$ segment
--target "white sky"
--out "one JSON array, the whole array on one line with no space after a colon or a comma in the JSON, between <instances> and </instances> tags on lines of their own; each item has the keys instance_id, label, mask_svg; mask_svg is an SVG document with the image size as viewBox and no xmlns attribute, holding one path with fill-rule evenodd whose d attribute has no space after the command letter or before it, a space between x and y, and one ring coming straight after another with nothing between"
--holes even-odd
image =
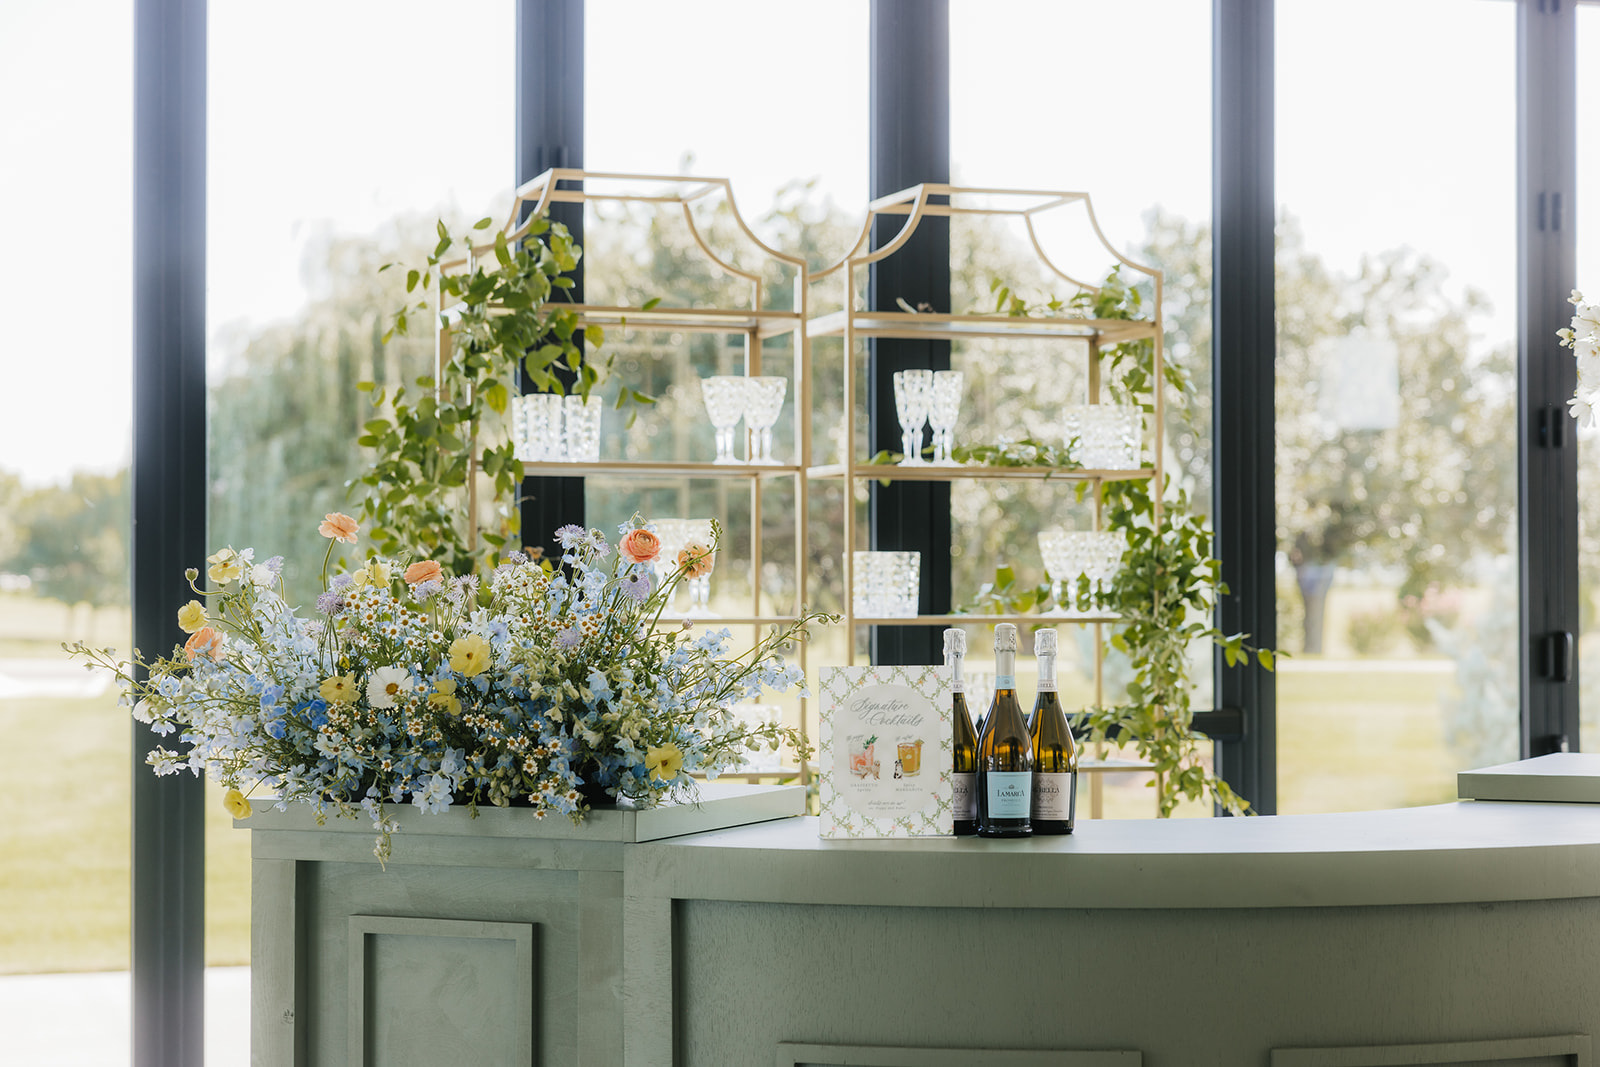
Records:
<instances>
[{"instance_id":1,"label":"white sky","mask_svg":"<svg viewBox=\"0 0 1600 1067\"><path fill-rule=\"evenodd\" d=\"M306 299L299 268L307 241L323 231L365 231L401 212L497 207L513 176L511 0L458 0L448 10L411 0L215 0L211 6L210 332L289 317ZM1303 222L1310 245L1338 267L1351 270L1362 253L1408 244L1448 264L1453 280L1485 290L1497 308L1487 339L1509 338L1514 304L1513 11L1506 0L1278 0L1278 193ZM0 343L7 388L0 406L0 465L37 483L63 479L73 468L114 469L129 453L131 76L130 0L65 0L41 5L6 1L0 17L0 190L11 247L0 276L14 312ZM952 156L958 182L1089 190L1109 238L1120 247L1142 236L1141 211L1156 203L1195 219L1208 216L1210 199L1210 4L1205 0L952 0ZM810 0L803 4L718 0L676 5L636 0L589 0L587 164L594 169L676 171L684 151L695 153L697 173L732 177L746 215L758 216L789 177L811 177L841 206L866 198L867 0ZM1580 130L1600 130L1600 7L1580 9ZM1600 135L1580 143L1580 190L1600 204ZM1579 283L1600 291L1600 222L1584 227ZM449 111L441 92L479 102Z\"/></svg>"}]
</instances>

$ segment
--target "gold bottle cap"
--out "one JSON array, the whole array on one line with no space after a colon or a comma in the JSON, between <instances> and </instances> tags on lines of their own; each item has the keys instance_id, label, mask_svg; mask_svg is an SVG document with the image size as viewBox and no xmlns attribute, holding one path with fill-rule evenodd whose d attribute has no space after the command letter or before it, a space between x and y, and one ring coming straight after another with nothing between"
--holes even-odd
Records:
<instances>
[{"instance_id":1,"label":"gold bottle cap","mask_svg":"<svg viewBox=\"0 0 1600 1067\"><path fill-rule=\"evenodd\" d=\"M1016 653L1018 646L1018 632L1015 624L1005 623L996 624L994 648L996 652L1007 652Z\"/></svg>"},{"instance_id":2,"label":"gold bottle cap","mask_svg":"<svg viewBox=\"0 0 1600 1067\"><path fill-rule=\"evenodd\" d=\"M966 632L959 628L946 628L944 632L944 653L946 657L955 656L965 656L967 649Z\"/></svg>"},{"instance_id":3,"label":"gold bottle cap","mask_svg":"<svg viewBox=\"0 0 1600 1067\"><path fill-rule=\"evenodd\" d=\"M1058 632L1053 628L1048 627L1036 631L1034 637L1034 655L1056 655L1058 650Z\"/></svg>"}]
</instances>

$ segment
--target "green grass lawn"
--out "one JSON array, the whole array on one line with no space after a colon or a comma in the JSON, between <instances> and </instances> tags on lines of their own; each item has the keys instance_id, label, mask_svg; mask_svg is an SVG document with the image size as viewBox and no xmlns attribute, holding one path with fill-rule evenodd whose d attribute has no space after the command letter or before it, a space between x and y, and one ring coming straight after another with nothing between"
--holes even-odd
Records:
<instances>
[{"instance_id":1,"label":"green grass lawn","mask_svg":"<svg viewBox=\"0 0 1600 1067\"><path fill-rule=\"evenodd\" d=\"M0 827L0 974L121 969L128 967L130 898L130 801L132 726L126 711L116 705L116 692L111 690L94 699L0 699L0 777L14 792ZM249 963L249 834L235 830L221 805L220 788L206 784L206 954L208 965Z\"/></svg>"}]
</instances>

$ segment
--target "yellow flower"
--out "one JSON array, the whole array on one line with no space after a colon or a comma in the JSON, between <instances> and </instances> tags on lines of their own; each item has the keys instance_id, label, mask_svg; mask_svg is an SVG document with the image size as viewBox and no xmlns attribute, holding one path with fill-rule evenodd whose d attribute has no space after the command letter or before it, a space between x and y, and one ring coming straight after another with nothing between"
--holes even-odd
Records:
<instances>
[{"instance_id":1,"label":"yellow flower","mask_svg":"<svg viewBox=\"0 0 1600 1067\"><path fill-rule=\"evenodd\" d=\"M204 607L199 600L191 600L178 611L178 622L180 629L187 633L193 634L206 625L207 617Z\"/></svg>"},{"instance_id":2,"label":"yellow flower","mask_svg":"<svg viewBox=\"0 0 1600 1067\"><path fill-rule=\"evenodd\" d=\"M359 691L354 673L330 676L322 681L319 688L321 698L331 704L353 704Z\"/></svg>"},{"instance_id":3,"label":"yellow flower","mask_svg":"<svg viewBox=\"0 0 1600 1067\"><path fill-rule=\"evenodd\" d=\"M491 649L487 640L475 634L470 634L454 641L449 648L449 662L452 670L467 677L475 676L481 673L488 667Z\"/></svg>"},{"instance_id":4,"label":"yellow flower","mask_svg":"<svg viewBox=\"0 0 1600 1067\"><path fill-rule=\"evenodd\" d=\"M669 743L659 747L650 747L647 751L645 762L650 777L658 781L669 781L676 778L681 772L683 761L683 752L674 744Z\"/></svg>"},{"instance_id":5,"label":"yellow flower","mask_svg":"<svg viewBox=\"0 0 1600 1067\"><path fill-rule=\"evenodd\" d=\"M380 560L374 559L369 562L366 571L369 582L378 586L387 586L391 580L391 572L388 564Z\"/></svg>"},{"instance_id":6,"label":"yellow flower","mask_svg":"<svg viewBox=\"0 0 1600 1067\"><path fill-rule=\"evenodd\" d=\"M253 812L251 804L238 789L232 788L227 791L223 799L223 804L226 810L236 819L242 820L250 817Z\"/></svg>"},{"instance_id":7,"label":"yellow flower","mask_svg":"<svg viewBox=\"0 0 1600 1067\"><path fill-rule=\"evenodd\" d=\"M428 696L427 701L429 705L442 709L448 714L453 716L459 714L461 710L460 701L456 695L457 683L452 679L442 679L435 684L436 691Z\"/></svg>"},{"instance_id":8,"label":"yellow flower","mask_svg":"<svg viewBox=\"0 0 1600 1067\"><path fill-rule=\"evenodd\" d=\"M230 547L219 551L208 558L207 562L211 565L208 570L208 575L212 581L220 585L226 585L239 578L243 572L243 558Z\"/></svg>"},{"instance_id":9,"label":"yellow flower","mask_svg":"<svg viewBox=\"0 0 1600 1067\"><path fill-rule=\"evenodd\" d=\"M350 588L357 589L363 588L368 584L369 578L369 572L367 568L363 568L355 571L350 574L351 582Z\"/></svg>"}]
</instances>

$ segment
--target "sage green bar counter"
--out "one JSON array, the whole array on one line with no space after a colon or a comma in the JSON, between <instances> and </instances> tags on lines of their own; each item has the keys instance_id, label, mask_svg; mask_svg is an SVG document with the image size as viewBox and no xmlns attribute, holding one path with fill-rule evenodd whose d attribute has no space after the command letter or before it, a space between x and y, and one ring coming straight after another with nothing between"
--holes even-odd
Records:
<instances>
[{"instance_id":1,"label":"sage green bar counter","mask_svg":"<svg viewBox=\"0 0 1600 1067\"><path fill-rule=\"evenodd\" d=\"M352 834L255 821L257 952L280 958L255 960L257 1063L409 1063L384 1037L385 1025L426 1025L484 1063L621 1064L631 1067L875 1064L879 1067L1187 1065L1591 1065L1589 1036L1600 1026L1600 806L1471 802L1397 811L1249 819L1086 822L1068 839L819 841L815 819L773 817L778 798L764 797L766 821L651 840L589 840L568 824L547 842L508 812L498 826L417 814L409 818L387 873L352 853ZM279 1015L286 994L312 1019L287 1028Z\"/></svg>"}]
</instances>

